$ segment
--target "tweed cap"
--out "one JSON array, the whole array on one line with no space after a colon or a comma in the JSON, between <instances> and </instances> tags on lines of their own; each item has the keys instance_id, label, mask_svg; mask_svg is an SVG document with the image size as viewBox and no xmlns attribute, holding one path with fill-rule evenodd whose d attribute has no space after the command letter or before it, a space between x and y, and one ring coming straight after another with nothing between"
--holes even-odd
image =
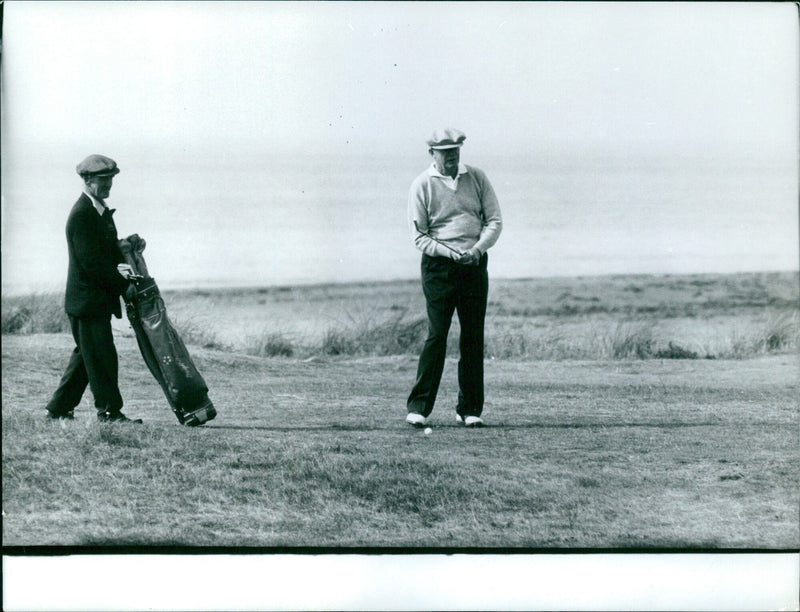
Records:
<instances>
[{"instance_id":1,"label":"tweed cap","mask_svg":"<svg viewBox=\"0 0 800 612\"><path fill-rule=\"evenodd\" d=\"M87 157L77 165L76 170L80 176L86 178L94 176L114 176L120 172L115 161L105 156L97 154L94 154Z\"/></svg>"},{"instance_id":2,"label":"tweed cap","mask_svg":"<svg viewBox=\"0 0 800 612\"><path fill-rule=\"evenodd\" d=\"M433 149L447 149L461 147L466 137L465 133L453 128L442 128L434 131L430 138L427 141L428 146Z\"/></svg>"}]
</instances>

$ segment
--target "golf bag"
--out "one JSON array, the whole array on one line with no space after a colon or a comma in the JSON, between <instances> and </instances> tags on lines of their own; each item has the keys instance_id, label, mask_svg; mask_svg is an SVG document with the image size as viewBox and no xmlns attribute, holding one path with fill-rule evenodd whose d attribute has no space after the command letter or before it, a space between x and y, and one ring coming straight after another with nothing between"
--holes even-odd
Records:
<instances>
[{"instance_id":1,"label":"golf bag","mask_svg":"<svg viewBox=\"0 0 800 612\"><path fill-rule=\"evenodd\" d=\"M144 243L136 234L120 242L120 247L127 262L141 279L135 282L136 296L125 299L127 315L146 365L162 388L172 410L181 424L188 426L198 426L216 417L216 410L207 395L208 389L204 380L196 368L184 344L168 318L163 300L155 280L149 276L142 254Z\"/></svg>"}]
</instances>

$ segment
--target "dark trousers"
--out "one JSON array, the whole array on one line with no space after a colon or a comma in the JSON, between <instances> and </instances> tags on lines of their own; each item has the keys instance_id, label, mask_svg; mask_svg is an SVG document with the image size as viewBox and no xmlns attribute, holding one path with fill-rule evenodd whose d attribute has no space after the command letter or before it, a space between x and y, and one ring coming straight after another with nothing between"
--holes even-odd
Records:
<instances>
[{"instance_id":1,"label":"dark trousers","mask_svg":"<svg viewBox=\"0 0 800 612\"><path fill-rule=\"evenodd\" d=\"M428 334L419 359L416 381L407 402L408 411L421 414L426 417L432 412L444 367L448 334L454 310L457 312L461 329L458 374L459 390L457 412L462 416L480 416L483 410L484 394L483 366L484 328L488 291L487 255L485 253L477 266L460 265L449 259L423 255L421 265L422 287L426 299L428 320Z\"/></svg>"},{"instance_id":2,"label":"dark trousers","mask_svg":"<svg viewBox=\"0 0 800 612\"><path fill-rule=\"evenodd\" d=\"M108 410L116 412L121 410L123 403L118 385L118 356L114 345L111 325L110 316L104 317L69 317L72 332L76 345L58 387L47 406L47 410L55 415L72 411L80 402L87 385L90 386L98 413Z\"/></svg>"}]
</instances>

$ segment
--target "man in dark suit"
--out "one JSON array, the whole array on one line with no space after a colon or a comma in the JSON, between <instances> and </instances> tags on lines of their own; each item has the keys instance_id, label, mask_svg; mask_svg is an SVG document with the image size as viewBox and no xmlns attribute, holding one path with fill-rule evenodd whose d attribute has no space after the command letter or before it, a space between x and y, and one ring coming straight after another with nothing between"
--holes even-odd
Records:
<instances>
[{"instance_id":1,"label":"man in dark suit","mask_svg":"<svg viewBox=\"0 0 800 612\"><path fill-rule=\"evenodd\" d=\"M134 272L125 262L118 244L117 231L112 217L113 211L106 206L105 200L109 195L113 180L119 170L115 161L102 155L90 155L75 168L84 181L83 193L73 207L68 218L66 231L69 259L65 306L76 345L60 383L47 406L48 419L72 419L74 409L80 402L88 384L94 397L98 420L102 422L128 422L141 423L140 419L133 421L120 412L123 404L118 385L118 359L112 335L111 315L121 318L120 297L133 288L131 281Z\"/></svg>"}]
</instances>

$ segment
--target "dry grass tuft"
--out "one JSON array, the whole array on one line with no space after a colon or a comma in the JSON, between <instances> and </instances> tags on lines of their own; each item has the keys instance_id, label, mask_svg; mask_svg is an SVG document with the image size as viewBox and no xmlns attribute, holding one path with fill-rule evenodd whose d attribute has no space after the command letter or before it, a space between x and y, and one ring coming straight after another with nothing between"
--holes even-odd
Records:
<instances>
[{"instance_id":1,"label":"dry grass tuft","mask_svg":"<svg viewBox=\"0 0 800 612\"><path fill-rule=\"evenodd\" d=\"M209 325L198 318L190 317L176 319L170 316L170 321L183 342L188 345L192 344L201 346L205 348L210 348L224 351L228 351L232 350L232 346L219 340L218 336Z\"/></svg>"},{"instance_id":2,"label":"dry grass tuft","mask_svg":"<svg viewBox=\"0 0 800 612\"><path fill-rule=\"evenodd\" d=\"M615 359L625 359L630 358L645 359L654 356L654 326L650 323L635 323L618 323L607 339L607 350L610 356Z\"/></svg>"},{"instance_id":3,"label":"dry grass tuft","mask_svg":"<svg viewBox=\"0 0 800 612\"><path fill-rule=\"evenodd\" d=\"M295 353L295 348L294 343L283 334L278 332L264 331L260 334L249 338L245 351L247 354L261 357L292 357Z\"/></svg>"},{"instance_id":4,"label":"dry grass tuft","mask_svg":"<svg viewBox=\"0 0 800 612\"><path fill-rule=\"evenodd\" d=\"M35 293L29 295L3 299L1 320L2 324L2 334L10 334L57 333L70 331L69 321L64 309L64 295L60 293Z\"/></svg>"},{"instance_id":5,"label":"dry grass tuft","mask_svg":"<svg viewBox=\"0 0 800 612\"><path fill-rule=\"evenodd\" d=\"M423 317L407 318L407 310L403 309L384 318L373 312L359 317L350 316L349 324L328 330L322 339L321 352L325 355L365 355L380 356L418 352L421 348L428 321Z\"/></svg>"}]
</instances>

